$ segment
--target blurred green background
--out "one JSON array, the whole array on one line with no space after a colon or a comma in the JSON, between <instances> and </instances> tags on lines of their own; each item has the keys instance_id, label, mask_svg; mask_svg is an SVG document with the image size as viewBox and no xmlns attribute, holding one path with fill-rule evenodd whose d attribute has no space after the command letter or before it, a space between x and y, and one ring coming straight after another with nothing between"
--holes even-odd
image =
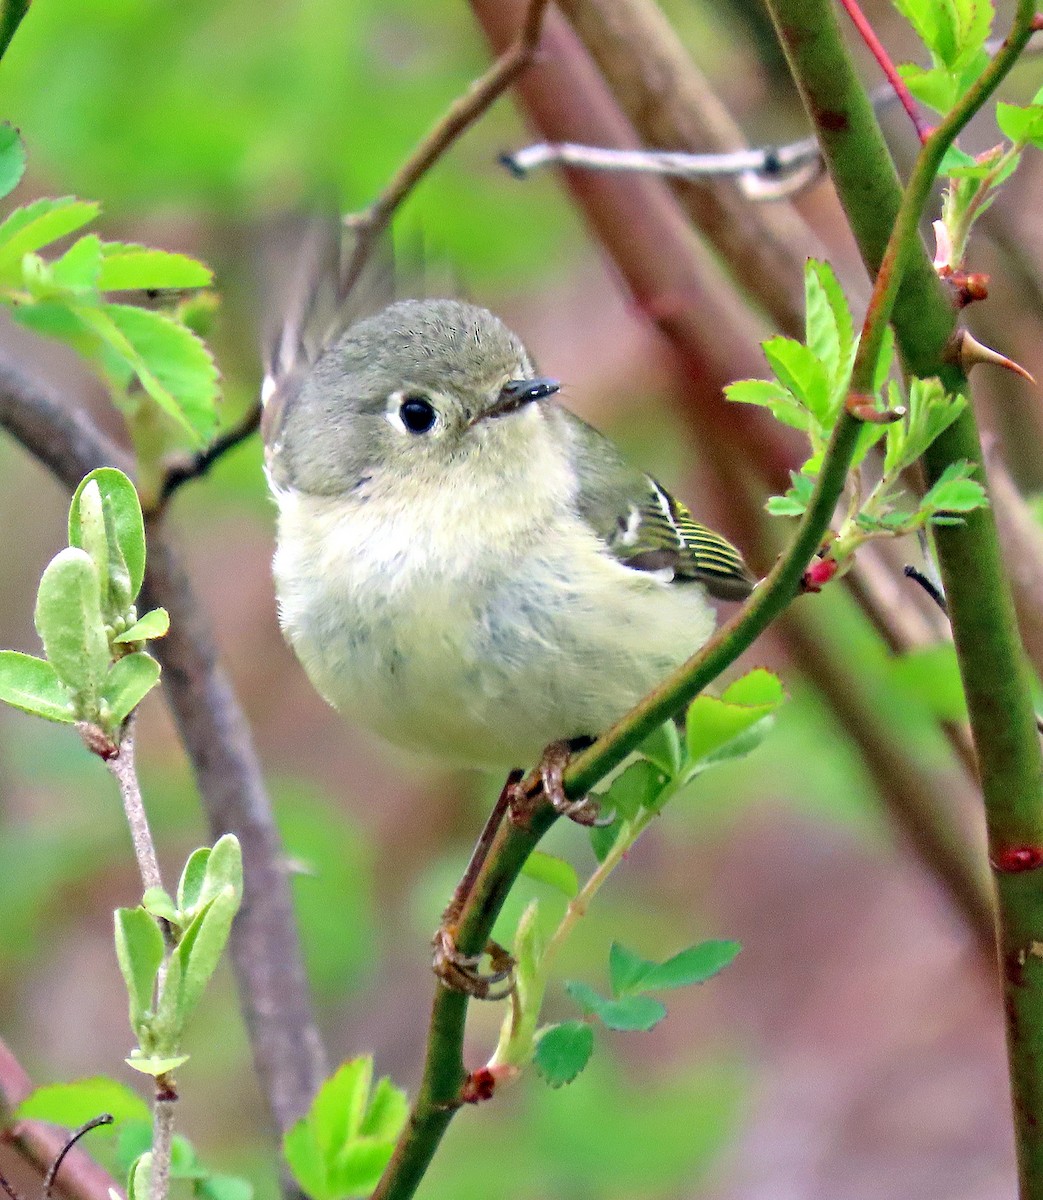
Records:
<instances>
[{"instance_id":1,"label":"blurred green background","mask_svg":"<svg viewBox=\"0 0 1043 1200\"><path fill-rule=\"evenodd\" d=\"M793 698L766 745L748 762L711 774L652 830L585 921L563 964L563 975L601 985L613 937L654 958L711 935L744 941L739 963L703 989L679 995L654 1033L601 1036L593 1065L572 1087L552 1092L534 1077L456 1121L422 1194L435 1200L637 1197L972 1196L1001 1195L1010 1170L999 1022L969 933L892 833L859 753L778 643L766 640L747 661L780 668ZM426 127L489 61L467 6L458 0L277 0L37 0L0 68L0 115L21 127L31 169L13 200L70 192L103 202L103 234L197 254L216 268L222 303L213 335L229 420L253 400L259 380L259 331L280 289L267 254L281 222L333 187L348 210L367 204ZM379 1072L416 1086L432 986L428 942L499 781L436 773L344 725L312 692L278 633L269 573L273 521L255 441L178 496L170 516L254 729L288 849L302 868L295 885L311 978L332 1061L373 1050ZM518 329L548 372L565 380L564 401L614 436L700 513L699 456L681 421L662 344L629 305L552 174L517 182L496 165L496 155L530 136L508 100L462 140L420 187L397 224L400 242L424 250ZM136 899L134 866L110 778L69 733L0 711L0 1007L4 1034L38 1083L105 1072L133 1082L121 1061L131 1043L111 942L111 908ZM247 1174L262 1198L275 1195L277 1168L227 969L194 1023L178 1121L209 1165ZM943 647L920 663L895 663L839 588L814 601L817 635L928 768L964 791L935 718L959 716L951 654ZM64 539L65 496L19 448L0 438L0 645L35 650L31 613L39 572ZM697 58L755 138L799 135L803 120L744 6L686 2L667 6ZM146 796L169 876L206 835L191 777L160 698L148 699L139 742ZM1 344L114 431L119 422L72 354L5 328ZM500 1012L476 1005L469 1054L477 1066L493 1047ZM850 254L831 203L816 191L803 203L825 236ZM580 830L556 830L552 847L584 867L593 861ZM511 912L537 893L553 912L555 896L523 881ZM548 1000L551 1018L570 1012L559 985Z\"/></svg>"}]
</instances>

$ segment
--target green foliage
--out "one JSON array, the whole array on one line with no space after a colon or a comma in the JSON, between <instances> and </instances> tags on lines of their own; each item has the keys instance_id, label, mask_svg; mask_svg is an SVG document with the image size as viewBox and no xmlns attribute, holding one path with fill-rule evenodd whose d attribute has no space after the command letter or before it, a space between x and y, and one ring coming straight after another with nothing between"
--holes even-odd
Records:
<instances>
[{"instance_id":1,"label":"green foliage","mask_svg":"<svg viewBox=\"0 0 1043 1200\"><path fill-rule=\"evenodd\" d=\"M108 1132L117 1131L122 1123L130 1121L147 1123L150 1119L149 1107L138 1094L124 1084L103 1076L97 1076L71 1082L37 1087L17 1108L14 1115L19 1119L37 1119L72 1129L78 1128L103 1113L109 1113L114 1119Z\"/></svg>"},{"instance_id":2,"label":"green foliage","mask_svg":"<svg viewBox=\"0 0 1043 1200\"><path fill-rule=\"evenodd\" d=\"M132 290L194 289L208 286L213 278L208 268L184 255L103 240L96 234L85 234L59 254L55 244L91 223L100 214L100 205L68 197L42 198L12 211L0 224L0 301L8 306L14 319L36 332L65 341L83 354L108 382L116 400L130 416L140 408L139 387L193 443L202 444L215 432L218 371L206 346L173 309L161 313L113 301L110 293ZM0 127L0 194L6 194L18 182L25 165L25 154L18 135L8 124Z\"/></svg>"},{"instance_id":3,"label":"green foliage","mask_svg":"<svg viewBox=\"0 0 1043 1200\"><path fill-rule=\"evenodd\" d=\"M136 489L118 469L102 468L85 477L73 496L69 518L69 547L56 555L44 571L38 590L35 621L47 658L41 659L10 651L0 652L0 699L26 712L57 722L86 722L116 741L127 717L159 680L159 664L144 651L145 640L167 632L168 615L160 608L139 618L134 603L143 581L145 562L144 526Z\"/></svg>"},{"instance_id":4,"label":"green foliage","mask_svg":"<svg viewBox=\"0 0 1043 1200\"><path fill-rule=\"evenodd\" d=\"M840 563L869 537L906 535L927 525L952 523L955 513L963 513L988 503L983 489L968 476L965 464L958 464L943 490L919 501L907 495L901 484L901 473L916 462L931 443L958 418L966 405L965 397L947 395L938 379L910 380L908 401L904 402L898 384L888 382L894 355L894 338L889 331L876 368L873 395L859 400L871 410L888 416L880 421L863 421L851 468L858 472L871 448L886 437L882 475L864 497L863 487L852 487L847 514L830 554ZM812 260L806 268L806 344L776 337L764 343L765 354L777 377L772 381L748 380L730 385L725 391L730 400L767 406L779 421L803 430L809 440L812 453L799 472L791 472L791 486L784 495L770 498L766 507L773 516L801 517L811 502L824 451L846 401L857 344L850 312L831 268Z\"/></svg>"},{"instance_id":5,"label":"green foliage","mask_svg":"<svg viewBox=\"0 0 1043 1200\"><path fill-rule=\"evenodd\" d=\"M895 5L910 23L931 54L931 68L908 64L899 69L912 94L944 116L979 76L989 61L985 46L995 14L991 0L895 0Z\"/></svg>"},{"instance_id":6,"label":"green foliage","mask_svg":"<svg viewBox=\"0 0 1043 1200\"><path fill-rule=\"evenodd\" d=\"M527 877L544 883L554 888L571 900L579 891L578 875L574 867L565 860L536 849L530 854L523 868L523 874Z\"/></svg>"},{"instance_id":7,"label":"green foliage","mask_svg":"<svg viewBox=\"0 0 1043 1200\"><path fill-rule=\"evenodd\" d=\"M284 1156L297 1182L313 1200L338 1200L370 1194L391 1155L409 1112L405 1093L383 1077L373 1089L373 1062L368 1056L347 1061L320 1088L308 1113L287 1132L283 1141Z\"/></svg>"},{"instance_id":8,"label":"green foliage","mask_svg":"<svg viewBox=\"0 0 1043 1200\"><path fill-rule=\"evenodd\" d=\"M181 1050L185 1027L222 956L242 895L242 857L237 838L226 834L211 848L197 849L189 859L182 873L175 900L156 887L147 891L140 908L115 910L117 959L128 991L131 1024L139 1043L126 1062L135 1069L148 1075L161 1075L188 1060ZM165 962L166 972L160 988L161 968ZM174 947L166 954L166 940Z\"/></svg>"},{"instance_id":9,"label":"green foliage","mask_svg":"<svg viewBox=\"0 0 1043 1200\"><path fill-rule=\"evenodd\" d=\"M591 1026L583 1021L571 1021L544 1027L537 1036L533 1062L538 1073L551 1087L556 1088L573 1081L587 1065L593 1050L594 1032Z\"/></svg>"}]
</instances>

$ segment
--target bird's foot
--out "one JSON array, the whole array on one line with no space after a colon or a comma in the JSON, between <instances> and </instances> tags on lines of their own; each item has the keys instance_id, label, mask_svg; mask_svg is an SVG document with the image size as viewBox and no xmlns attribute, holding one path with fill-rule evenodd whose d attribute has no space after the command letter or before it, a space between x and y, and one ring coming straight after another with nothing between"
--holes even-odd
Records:
<instances>
[{"instance_id":1,"label":"bird's foot","mask_svg":"<svg viewBox=\"0 0 1043 1200\"><path fill-rule=\"evenodd\" d=\"M569 799L564 791L563 776L573 751L591 743L586 737L572 743L560 741L548 745L538 766L529 776L514 785L509 808L512 821L519 825L527 825L535 806L541 798L546 799L558 814L586 827L600 827L613 823L614 814L602 815L597 802L590 797Z\"/></svg>"},{"instance_id":2,"label":"bird's foot","mask_svg":"<svg viewBox=\"0 0 1043 1200\"><path fill-rule=\"evenodd\" d=\"M484 955L463 955L456 946L454 928L444 923L437 931L433 940L434 952L432 965L435 974L444 986L476 999L496 1001L507 998L515 988L514 974L515 961L509 952L494 941L489 941ZM492 967L491 971L481 971L481 963L486 954Z\"/></svg>"}]
</instances>

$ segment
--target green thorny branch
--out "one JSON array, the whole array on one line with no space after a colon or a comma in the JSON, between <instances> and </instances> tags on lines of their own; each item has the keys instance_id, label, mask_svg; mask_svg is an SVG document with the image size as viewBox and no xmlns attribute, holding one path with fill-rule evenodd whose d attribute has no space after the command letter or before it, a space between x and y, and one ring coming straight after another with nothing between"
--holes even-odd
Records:
<instances>
[{"instance_id":1,"label":"green thorny branch","mask_svg":"<svg viewBox=\"0 0 1043 1200\"><path fill-rule=\"evenodd\" d=\"M1038 951L1043 935L1043 821L1040 748L1031 703L1030 681L1000 556L999 544L991 509L968 512L964 524L936 530L935 541L946 592L979 765L998 906L998 922L1020 1182L1022 1200L1037 1200L1043 1196L1043 966ZM869 270L883 269L896 252L893 239L882 249L899 207L900 187L879 128L851 66L827 0L768 0L808 111L818 128L826 160ZM907 369L919 377L938 376L948 392L966 391L966 379L952 351L956 323L950 294L937 278L923 246L911 237L899 260L905 281L894 308L895 333ZM936 167L947 144L988 98L1015 61L1039 22L1032 0L1019 0L1011 31L996 57L935 133L923 152ZM967 460L984 483L985 471L973 411L968 407L924 454L927 482L932 485L953 462Z\"/></svg>"},{"instance_id":2,"label":"green thorny branch","mask_svg":"<svg viewBox=\"0 0 1043 1200\"><path fill-rule=\"evenodd\" d=\"M1007 73L1027 41L1032 21L1020 11L1015 29L986 71L923 145L908 185L892 207L887 237L877 258L875 284L865 317L849 388L849 401L832 434L810 502L789 547L743 609L696 654L592 746L574 759L563 777L566 793L573 798L587 793L637 748L654 729L678 712L740 656L800 592L806 570L823 543L845 484L863 422L856 413L864 413L888 324L902 298L900 288L911 263L919 267L922 250L916 231L945 151ZM405 1130L374 1196L374 1200L401 1200L414 1194L461 1099L467 1078L461 1051L469 997L439 985L434 1001L422 1084ZM549 804L542 803L521 823L503 823L455 925L457 948L466 955L483 951L503 902L534 847L556 818ZM951 308L936 323L930 371L957 385L962 378L957 369L941 360L955 321ZM826 0L810 4L794 2L777 8L828 9ZM869 106L863 89L855 84L859 103ZM885 147L880 162L894 175ZM928 285L938 285L928 261ZM992 518L971 514L975 526ZM922 271L916 271L916 283L923 285ZM975 463L981 458L959 451Z\"/></svg>"}]
</instances>

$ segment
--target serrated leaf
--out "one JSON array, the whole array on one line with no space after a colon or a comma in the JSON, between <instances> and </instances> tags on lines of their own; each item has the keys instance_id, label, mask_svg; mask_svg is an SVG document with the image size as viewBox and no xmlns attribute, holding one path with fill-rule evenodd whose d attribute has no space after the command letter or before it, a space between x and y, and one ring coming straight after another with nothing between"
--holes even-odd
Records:
<instances>
[{"instance_id":1,"label":"serrated leaf","mask_svg":"<svg viewBox=\"0 0 1043 1200\"><path fill-rule=\"evenodd\" d=\"M204 442L212 436L217 422L218 371L212 357L204 343L185 327L162 313L125 305L107 304L103 307L105 317L133 350L126 362L135 370L144 389L161 408L192 434L197 441ZM123 352L119 341L109 338L109 344L119 352Z\"/></svg>"},{"instance_id":2,"label":"serrated leaf","mask_svg":"<svg viewBox=\"0 0 1043 1200\"><path fill-rule=\"evenodd\" d=\"M43 659L13 651L0 651L0 700L24 712L56 722L71 723L78 718L72 692L59 678L53 665Z\"/></svg>"},{"instance_id":3,"label":"serrated leaf","mask_svg":"<svg viewBox=\"0 0 1043 1200\"><path fill-rule=\"evenodd\" d=\"M811 259L807 262L805 270L806 338L809 349L826 366L833 392L845 385L851 369L855 344L854 324L843 292L829 263Z\"/></svg>"},{"instance_id":4,"label":"serrated leaf","mask_svg":"<svg viewBox=\"0 0 1043 1200\"><path fill-rule=\"evenodd\" d=\"M13 211L0 225L0 277L8 282L16 280L20 276L22 259L25 254L35 251L83 227L98 216L100 208L99 204L79 200L74 197L63 197L58 199L43 198Z\"/></svg>"},{"instance_id":5,"label":"serrated leaf","mask_svg":"<svg viewBox=\"0 0 1043 1200\"><path fill-rule=\"evenodd\" d=\"M610 984L613 995L618 998L639 990L640 982L655 964L651 961L643 958L614 940L610 948L609 963Z\"/></svg>"},{"instance_id":6,"label":"serrated leaf","mask_svg":"<svg viewBox=\"0 0 1043 1200\"><path fill-rule=\"evenodd\" d=\"M556 1088L572 1082L582 1071L589 1061L594 1046L594 1031L586 1021L570 1021L545 1027L537 1036L533 1063L538 1073L551 1087Z\"/></svg>"},{"instance_id":7,"label":"serrated leaf","mask_svg":"<svg viewBox=\"0 0 1043 1200\"><path fill-rule=\"evenodd\" d=\"M357 1138L351 1142L329 1166L329 1185L337 1197L368 1197L376 1186L394 1150L394 1141L380 1141L362 1138Z\"/></svg>"},{"instance_id":8,"label":"serrated leaf","mask_svg":"<svg viewBox=\"0 0 1043 1200\"><path fill-rule=\"evenodd\" d=\"M134 1051L124 1061L133 1069L143 1074L153 1077L157 1077L175 1070L189 1061L189 1055L149 1055L143 1054L139 1051Z\"/></svg>"},{"instance_id":9,"label":"serrated leaf","mask_svg":"<svg viewBox=\"0 0 1043 1200\"><path fill-rule=\"evenodd\" d=\"M106 723L109 727L118 727L160 680L160 664L147 653L140 651L121 657L110 668L102 686L101 696L108 708L108 719Z\"/></svg>"},{"instance_id":10,"label":"serrated leaf","mask_svg":"<svg viewBox=\"0 0 1043 1200\"><path fill-rule=\"evenodd\" d=\"M141 907L132 909L118 908L114 914L116 955L128 993L131 1028L138 1034L146 1015L153 1009L154 990L157 973L164 959L164 945L163 936L154 918Z\"/></svg>"},{"instance_id":11,"label":"serrated leaf","mask_svg":"<svg viewBox=\"0 0 1043 1200\"><path fill-rule=\"evenodd\" d=\"M133 244L105 243L101 246L102 260L97 286L102 291L182 289L208 287L213 281L213 272L203 264L188 256Z\"/></svg>"},{"instance_id":12,"label":"serrated leaf","mask_svg":"<svg viewBox=\"0 0 1043 1200\"><path fill-rule=\"evenodd\" d=\"M899 73L914 97L943 116L951 110L959 96L958 83L944 66L925 68L912 64L902 64L899 68Z\"/></svg>"},{"instance_id":13,"label":"serrated leaf","mask_svg":"<svg viewBox=\"0 0 1043 1200\"><path fill-rule=\"evenodd\" d=\"M94 292L101 265L101 240L96 234L89 234L80 238L62 255L50 264L49 273L52 284L60 289L82 293Z\"/></svg>"},{"instance_id":14,"label":"serrated leaf","mask_svg":"<svg viewBox=\"0 0 1043 1200\"><path fill-rule=\"evenodd\" d=\"M921 508L926 511L940 511L965 512L988 505L987 496L981 484L969 477L974 469L965 459L948 466L933 486L922 499Z\"/></svg>"},{"instance_id":15,"label":"serrated leaf","mask_svg":"<svg viewBox=\"0 0 1043 1200\"><path fill-rule=\"evenodd\" d=\"M786 695L782 682L775 674L764 668L755 668L732 682L722 694L721 699L729 703L750 706L770 705L776 707L784 702Z\"/></svg>"},{"instance_id":16,"label":"serrated leaf","mask_svg":"<svg viewBox=\"0 0 1043 1200\"><path fill-rule=\"evenodd\" d=\"M125 1084L103 1076L98 1076L75 1081L38 1087L16 1107L13 1116L19 1120L26 1119L39 1120L73 1129L77 1128L103 1113L112 1114L115 1126L127 1121L150 1122L150 1113L147 1103Z\"/></svg>"},{"instance_id":17,"label":"serrated leaf","mask_svg":"<svg viewBox=\"0 0 1043 1200\"><path fill-rule=\"evenodd\" d=\"M831 384L828 369L807 346L790 338L776 337L763 342L762 348L766 358L779 380L810 412L820 427L828 429L831 417Z\"/></svg>"},{"instance_id":18,"label":"serrated leaf","mask_svg":"<svg viewBox=\"0 0 1043 1200\"><path fill-rule=\"evenodd\" d=\"M379 1080L374 1089L367 1110L359 1128L359 1135L385 1141L397 1139L405 1125L409 1112L409 1103L405 1091L397 1086L389 1078L385 1077Z\"/></svg>"},{"instance_id":19,"label":"serrated leaf","mask_svg":"<svg viewBox=\"0 0 1043 1200\"><path fill-rule=\"evenodd\" d=\"M112 640L117 644L149 640L164 636L169 630L169 615L165 609L157 608L147 613L122 634Z\"/></svg>"},{"instance_id":20,"label":"serrated leaf","mask_svg":"<svg viewBox=\"0 0 1043 1200\"><path fill-rule=\"evenodd\" d=\"M604 812L616 811L625 819L632 819L643 809L654 808L657 799L669 780L666 774L651 762L641 759L627 767L612 783L600 805Z\"/></svg>"},{"instance_id":21,"label":"serrated leaf","mask_svg":"<svg viewBox=\"0 0 1043 1200\"><path fill-rule=\"evenodd\" d=\"M26 169L26 151L19 133L9 122L1 122L0 127L0 197L8 195L19 183Z\"/></svg>"},{"instance_id":22,"label":"serrated leaf","mask_svg":"<svg viewBox=\"0 0 1043 1200\"><path fill-rule=\"evenodd\" d=\"M306 1195L315 1200L336 1200L328 1190L326 1164L323 1154L316 1142L314 1135L306 1118L300 1118L284 1135L282 1143L283 1155L294 1177Z\"/></svg>"},{"instance_id":23,"label":"serrated leaf","mask_svg":"<svg viewBox=\"0 0 1043 1200\"><path fill-rule=\"evenodd\" d=\"M658 727L643 741L638 749L638 753L654 765L668 778L673 777L680 768L682 759L682 749L677 725L674 720L668 720Z\"/></svg>"},{"instance_id":24,"label":"serrated leaf","mask_svg":"<svg viewBox=\"0 0 1043 1200\"><path fill-rule=\"evenodd\" d=\"M777 706L776 702L754 705L743 705L730 703L712 696L700 695L694 700L689 710L687 722L687 743L690 762L694 764L719 752L730 743L769 716Z\"/></svg>"},{"instance_id":25,"label":"serrated leaf","mask_svg":"<svg viewBox=\"0 0 1043 1200\"><path fill-rule=\"evenodd\" d=\"M765 505L766 512L774 516L800 516L805 512L807 505L800 501L790 492L783 496L770 497Z\"/></svg>"},{"instance_id":26,"label":"serrated leaf","mask_svg":"<svg viewBox=\"0 0 1043 1200\"><path fill-rule=\"evenodd\" d=\"M144 524L139 497L132 481L122 471L107 467L94 470L83 479L74 494L70 509L69 528L70 545L77 546L83 545L79 501L84 489L93 482L101 495L110 552L110 578L115 586L127 592L125 602L122 590L114 598L115 603L123 600L121 612L136 599L144 578L146 551ZM123 584L121 575L126 575L127 583Z\"/></svg>"},{"instance_id":27,"label":"serrated leaf","mask_svg":"<svg viewBox=\"0 0 1043 1200\"><path fill-rule=\"evenodd\" d=\"M579 886L577 872L571 864L560 858L535 849L528 857L522 869L522 874L531 879L547 884L571 899L578 894Z\"/></svg>"},{"instance_id":28,"label":"serrated leaf","mask_svg":"<svg viewBox=\"0 0 1043 1200\"><path fill-rule=\"evenodd\" d=\"M78 707L83 715L89 718L95 714L100 686L107 672L110 658L107 638L102 617L98 573L90 556L82 550L70 546L55 556L44 571L39 587L35 615L35 622L46 652L60 679L76 694Z\"/></svg>"},{"instance_id":29,"label":"serrated leaf","mask_svg":"<svg viewBox=\"0 0 1043 1200\"><path fill-rule=\"evenodd\" d=\"M358 1134L367 1108L373 1073L373 1062L371 1056L361 1056L345 1062L321 1086L312 1104L308 1118L314 1136L327 1161L331 1161L336 1154Z\"/></svg>"},{"instance_id":30,"label":"serrated leaf","mask_svg":"<svg viewBox=\"0 0 1043 1200\"><path fill-rule=\"evenodd\" d=\"M717 974L732 962L742 948L739 942L727 940L708 940L682 951L661 963L652 965L641 981L641 988L646 991L671 989L703 983Z\"/></svg>"},{"instance_id":31,"label":"serrated leaf","mask_svg":"<svg viewBox=\"0 0 1043 1200\"><path fill-rule=\"evenodd\" d=\"M585 1011L595 1016L608 1028L619 1031L649 1031L666 1015L665 1005L647 995L631 995L616 999L605 999L588 985L575 981L566 981L565 986L567 992Z\"/></svg>"},{"instance_id":32,"label":"serrated leaf","mask_svg":"<svg viewBox=\"0 0 1043 1200\"><path fill-rule=\"evenodd\" d=\"M788 390L775 381L761 380L743 380L727 385L725 391L726 398L732 402L751 404L768 408L779 421L789 426L805 431L809 428L811 421L810 413L794 397Z\"/></svg>"},{"instance_id":33,"label":"serrated leaf","mask_svg":"<svg viewBox=\"0 0 1043 1200\"><path fill-rule=\"evenodd\" d=\"M1033 104L1026 106L1020 106L999 102L996 109L996 118L999 128L1014 144L1023 145L1028 144L1043 145L1043 105Z\"/></svg>"}]
</instances>

